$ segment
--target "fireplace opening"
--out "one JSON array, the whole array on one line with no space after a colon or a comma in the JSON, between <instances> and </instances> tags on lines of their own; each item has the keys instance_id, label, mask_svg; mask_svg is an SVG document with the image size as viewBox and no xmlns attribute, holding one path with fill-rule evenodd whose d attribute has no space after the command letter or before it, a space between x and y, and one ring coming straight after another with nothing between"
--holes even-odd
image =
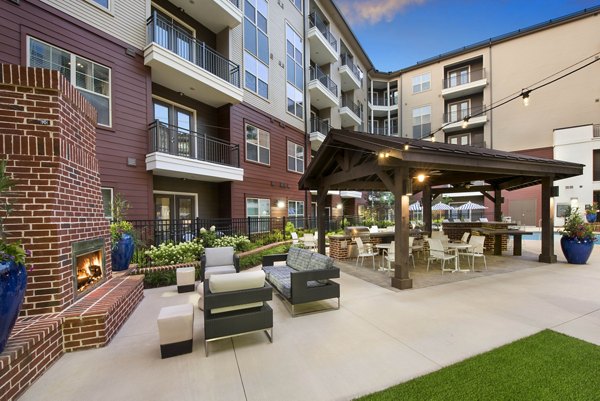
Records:
<instances>
[{"instance_id":1,"label":"fireplace opening","mask_svg":"<svg viewBox=\"0 0 600 401\"><path fill-rule=\"evenodd\" d=\"M75 298L79 297L90 290L105 279L105 270L104 241L102 238L89 240L77 242L72 244L73 254L73 266L74 278Z\"/></svg>"}]
</instances>

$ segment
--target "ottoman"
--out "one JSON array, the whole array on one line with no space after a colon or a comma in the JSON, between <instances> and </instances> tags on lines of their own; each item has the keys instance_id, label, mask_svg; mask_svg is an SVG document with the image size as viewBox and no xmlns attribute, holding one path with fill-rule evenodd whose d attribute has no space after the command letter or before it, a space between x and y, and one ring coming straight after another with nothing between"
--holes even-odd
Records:
<instances>
[{"instance_id":1,"label":"ottoman","mask_svg":"<svg viewBox=\"0 0 600 401\"><path fill-rule=\"evenodd\" d=\"M184 267L182 268L177 268L176 273L177 287L178 293L190 292L195 290L195 267Z\"/></svg>"},{"instance_id":2,"label":"ottoman","mask_svg":"<svg viewBox=\"0 0 600 401\"><path fill-rule=\"evenodd\" d=\"M166 358L192 352L193 338L193 320L194 316L192 304L183 304L181 305L170 306L161 308L157 321L159 332L161 354L161 358Z\"/></svg>"}]
</instances>

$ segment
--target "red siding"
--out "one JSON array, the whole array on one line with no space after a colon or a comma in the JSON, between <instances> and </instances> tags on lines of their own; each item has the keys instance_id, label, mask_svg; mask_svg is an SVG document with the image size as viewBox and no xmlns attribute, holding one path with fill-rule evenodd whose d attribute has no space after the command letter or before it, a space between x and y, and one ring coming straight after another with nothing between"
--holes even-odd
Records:
<instances>
[{"instance_id":1,"label":"red siding","mask_svg":"<svg viewBox=\"0 0 600 401\"><path fill-rule=\"evenodd\" d=\"M122 193L132 206L129 213L129 218L149 218L152 214L152 176L145 170L145 156L147 152L147 125L149 121L148 110L150 87L149 74L144 66L141 51L136 49L136 55L132 57L126 54L126 49L132 47L100 31L90 27L63 13L38 1L21 1L19 6L9 2L0 2L0 24L2 31L0 38L0 62L25 65L27 61L26 46L26 37L30 35L51 44L111 68L112 116L113 126L109 128L98 127L96 131L97 139L97 152L99 161L102 186L113 187L115 191ZM137 164L134 168L127 165L127 158L134 158Z\"/></svg>"},{"instance_id":2,"label":"red siding","mask_svg":"<svg viewBox=\"0 0 600 401\"><path fill-rule=\"evenodd\" d=\"M309 216L310 196L306 200L306 192L298 189L298 184L301 174L287 171L287 144L288 140L305 147L305 159L307 152L304 133L244 103L230 107L230 127L231 143L240 144L240 158L241 166L244 170L244 181L231 183L231 217L246 217L245 197L267 198L271 199L271 217L287 216L287 200L305 201L305 214ZM246 122L270 132L270 166L247 161L245 155L245 126ZM286 200L286 206L282 209L275 207L277 200Z\"/></svg>"}]
</instances>

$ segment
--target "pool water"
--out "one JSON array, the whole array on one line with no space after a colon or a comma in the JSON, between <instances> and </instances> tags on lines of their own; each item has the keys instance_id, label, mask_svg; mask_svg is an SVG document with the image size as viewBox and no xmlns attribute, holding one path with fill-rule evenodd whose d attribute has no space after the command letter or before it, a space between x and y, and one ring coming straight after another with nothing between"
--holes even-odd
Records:
<instances>
[{"instance_id":1,"label":"pool water","mask_svg":"<svg viewBox=\"0 0 600 401\"><path fill-rule=\"evenodd\" d=\"M531 235L524 235L522 236L523 240L540 240L541 238L541 233L539 232L535 232ZM594 242L596 245L600 245L600 235L596 235L596 238ZM558 238L562 235L556 232L555 231L554 236L554 237Z\"/></svg>"}]
</instances>

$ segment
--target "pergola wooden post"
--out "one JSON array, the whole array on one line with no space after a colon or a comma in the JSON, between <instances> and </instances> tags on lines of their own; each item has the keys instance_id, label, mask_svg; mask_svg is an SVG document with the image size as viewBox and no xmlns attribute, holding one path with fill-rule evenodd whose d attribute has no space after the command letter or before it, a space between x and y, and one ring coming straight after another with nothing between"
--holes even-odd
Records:
<instances>
[{"instance_id":1,"label":"pergola wooden post","mask_svg":"<svg viewBox=\"0 0 600 401\"><path fill-rule=\"evenodd\" d=\"M327 199L328 187L320 186L317 191L317 230L320 234L317 241L318 252L324 255L326 250L326 229L325 225L326 221L325 208L326 197Z\"/></svg>"},{"instance_id":2,"label":"pergola wooden post","mask_svg":"<svg viewBox=\"0 0 600 401\"><path fill-rule=\"evenodd\" d=\"M431 211L432 203L431 188L428 184L423 187L422 196L423 220L424 227L424 231L431 233L432 229L432 209Z\"/></svg>"},{"instance_id":3,"label":"pergola wooden post","mask_svg":"<svg viewBox=\"0 0 600 401\"><path fill-rule=\"evenodd\" d=\"M557 257L554 253L554 234L553 230L554 226L554 211L552 187L553 187L553 177L542 177L541 212L542 219L541 220L541 253L538 259L540 262L551 263L556 263Z\"/></svg>"}]
</instances>

